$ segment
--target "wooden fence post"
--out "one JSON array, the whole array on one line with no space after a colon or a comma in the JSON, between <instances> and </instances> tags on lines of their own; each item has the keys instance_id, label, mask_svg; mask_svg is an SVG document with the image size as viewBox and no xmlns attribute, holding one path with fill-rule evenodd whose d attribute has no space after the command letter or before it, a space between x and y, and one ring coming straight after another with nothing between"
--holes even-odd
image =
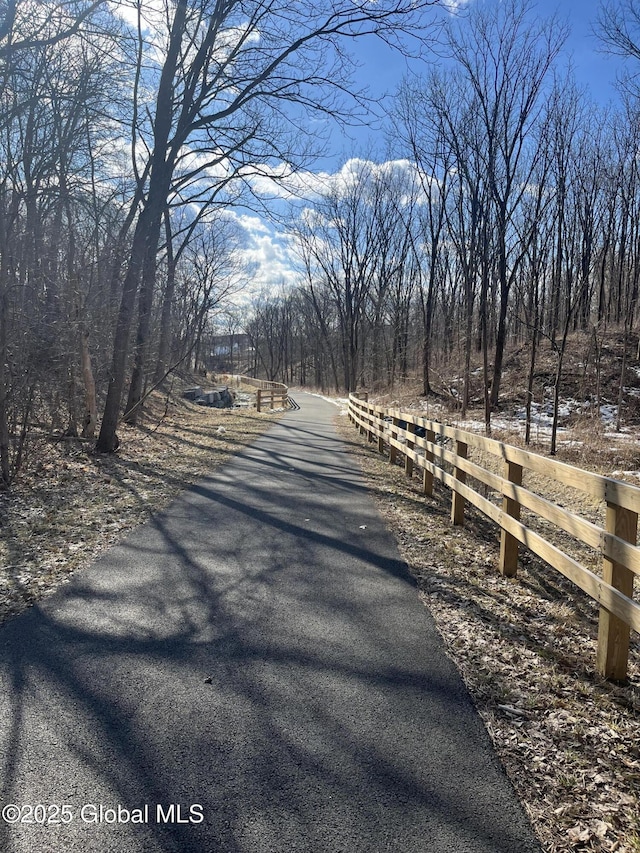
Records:
<instances>
[{"instance_id":1,"label":"wooden fence post","mask_svg":"<svg viewBox=\"0 0 640 853\"><path fill-rule=\"evenodd\" d=\"M601 606L599 614L598 645L597 650L597 671L606 678L618 681L626 680L627 673L630 638L630 626ZM638 518L638 514L608 502L606 513L606 531L636 545ZM603 557L603 580L617 589L629 598L633 597L634 574L631 570L609 558Z\"/></svg>"},{"instance_id":2,"label":"wooden fence post","mask_svg":"<svg viewBox=\"0 0 640 853\"><path fill-rule=\"evenodd\" d=\"M397 454L397 448L390 443L389 450L389 464L396 464ZM398 427L398 419L394 417L392 420L392 427ZM397 436L391 431L391 440L397 440Z\"/></svg>"},{"instance_id":3,"label":"wooden fence post","mask_svg":"<svg viewBox=\"0 0 640 853\"><path fill-rule=\"evenodd\" d=\"M373 411L373 407L369 406L367 410L368 420L369 425L368 434L368 441L371 443L375 441L375 435L373 431L373 422L374 418Z\"/></svg>"},{"instance_id":4,"label":"wooden fence post","mask_svg":"<svg viewBox=\"0 0 640 853\"><path fill-rule=\"evenodd\" d=\"M409 455L405 455L405 473L407 477L411 478L413 474L414 465L414 461ZM406 429L408 433L415 434L415 424L407 423ZM414 450L415 446L414 442L408 439L407 440L407 450Z\"/></svg>"},{"instance_id":5,"label":"wooden fence post","mask_svg":"<svg viewBox=\"0 0 640 853\"><path fill-rule=\"evenodd\" d=\"M499 571L506 577L514 577L517 572L519 541L512 535L503 529L501 530ZM505 461L504 477L517 486L522 485L522 466L513 462ZM520 520L520 504L515 500L503 495L502 506L503 512L516 520Z\"/></svg>"},{"instance_id":6,"label":"wooden fence post","mask_svg":"<svg viewBox=\"0 0 640 853\"><path fill-rule=\"evenodd\" d=\"M464 516L465 500L463 496L452 490L451 522L455 525L464 525ZM456 440L455 445L455 452L458 457L466 460L468 448L466 443ZM464 484L466 481L466 473L456 466L454 466L453 475L454 479Z\"/></svg>"},{"instance_id":7,"label":"wooden fence post","mask_svg":"<svg viewBox=\"0 0 640 853\"><path fill-rule=\"evenodd\" d=\"M433 473L425 468L423 472L423 493L427 496L432 496L433 492L433 484L434 478ZM435 432L431 430L426 430L426 439L428 442L435 443ZM434 463L434 456L433 452L427 449L425 453L426 462Z\"/></svg>"},{"instance_id":8,"label":"wooden fence post","mask_svg":"<svg viewBox=\"0 0 640 853\"><path fill-rule=\"evenodd\" d=\"M369 396L365 393L355 391L351 392L353 396L361 402L366 402L366 397ZM364 412L362 406L357 407L358 416L360 420L364 420ZM365 427L361 424L356 424L359 430L359 435L364 435L366 431Z\"/></svg>"},{"instance_id":9,"label":"wooden fence post","mask_svg":"<svg viewBox=\"0 0 640 853\"><path fill-rule=\"evenodd\" d=\"M256 408L257 412L261 412L261 398L262 390L258 388L256 391Z\"/></svg>"},{"instance_id":10,"label":"wooden fence post","mask_svg":"<svg viewBox=\"0 0 640 853\"><path fill-rule=\"evenodd\" d=\"M356 414L352 414L350 406L349 411L349 415L351 419L353 424L357 427L357 422L356 418L361 415L360 414L359 406L355 403L353 407ZM351 392L351 396L358 400L359 400L359 395L355 392Z\"/></svg>"}]
</instances>

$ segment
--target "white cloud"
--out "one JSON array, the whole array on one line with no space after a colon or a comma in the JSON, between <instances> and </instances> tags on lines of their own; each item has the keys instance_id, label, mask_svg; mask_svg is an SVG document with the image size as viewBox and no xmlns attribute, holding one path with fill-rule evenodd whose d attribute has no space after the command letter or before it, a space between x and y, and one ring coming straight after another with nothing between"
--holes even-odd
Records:
<instances>
[{"instance_id":1,"label":"white cloud","mask_svg":"<svg viewBox=\"0 0 640 853\"><path fill-rule=\"evenodd\" d=\"M245 237L245 245L239 252L240 257L249 270L247 286L240 295L241 300L248 300L259 293L276 289L282 285L289 287L295 285L300 278L295 268L295 257L292 249L290 236L283 232L277 231L275 227L265 220L253 214L235 212L232 216L243 230Z\"/></svg>"},{"instance_id":2,"label":"white cloud","mask_svg":"<svg viewBox=\"0 0 640 853\"><path fill-rule=\"evenodd\" d=\"M314 200L321 192L347 190L364 172L374 176L406 175L409 179L417 176L415 164L406 159L392 160L380 163L358 158L350 158L335 173L303 171L293 173L284 165L262 169L260 175L253 175L250 179L253 191L267 200L296 201L304 203L298 214L311 220L319 214L312 207ZM294 285L300 281L297 256L292 236L255 214L236 211L233 216L245 233L246 243L241 252L242 259L251 267L250 282L244 299L261 292Z\"/></svg>"},{"instance_id":3,"label":"white cloud","mask_svg":"<svg viewBox=\"0 0 640 853\"><path fill-rule=\"evenodd\" d=\"M233 217L247 235L255 236L260 234L267 235L272 233L271 227L262 219L256 215L248 214L242 214L234 213Z\"/></svg>"},{"instance_id":4,"label":"white cloud","mask_svg":"<svg viewBox=\"0 0 640 853\"><path fill-rule=\"evenodd\" d=\"M345 162L337 172L332 173L324 172L299 171L293 172L285 163L277 167L264 167L259 174L248 177L255 194L265 197L291 201L296 200L311 200L319 194L331 190L339 191L350 187L365 172L369 172L372 177L401 172L410 173L415 171L414 165L407 159L387 161L382 163L356 158L351 158Z\"/></svg>"},{"instance_id":5,"label":"white cloud","mask_svg":"<svg viewBox=\"0 0 640 853\"><path fill-rule=\"evenodd\" d=\"M281 164L276 167L263 166L258 174L253 173L253 167L247 174L247 178L256 194L264 197L285 200L291 200L311 197L326 188L332 177L329 173L321 172L316 173L304 170L294 171L286 164Z\"/></svg>"},{"instance_id":6,"label":"white cloud","mask_svg":"<svg viewBox=\"0 0 640 853\"><path fill-rule=\"evenodd\" d=\"M146 34L155 33L159 30L166 30L166 5L165 0L146 0L142 5L135 0L110 0L109 5L113 13L131 28L137 31L140 15L140 22L141 28Z\"/></svg>"},{"instance_id":7,"label":"white cloud","mask_svg":"<svg viewBox=\"0 0 640 853\"><path fill-rule=\"evenodd\" d=\"M450 14L455 15L459 11L465 8L473 0L444 0L443 6Z\"/></svg>"}]
</instances>

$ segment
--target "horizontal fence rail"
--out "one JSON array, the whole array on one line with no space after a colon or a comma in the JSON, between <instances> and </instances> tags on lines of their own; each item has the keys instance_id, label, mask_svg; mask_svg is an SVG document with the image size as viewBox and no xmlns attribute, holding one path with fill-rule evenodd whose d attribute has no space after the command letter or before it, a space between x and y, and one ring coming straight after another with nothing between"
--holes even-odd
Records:
<instances>
[{"instance_id":1,"label":"horizontal fence rail","mask_svg":"<svg viewBox=\"0 0 640 853\"><path fill-rule=\"evenodd\" d=\"M257 379L245 376L239 376L236 378L244 384L256 388L256 408L258 412L262 411L267 404L270 409L279 408L284 408L290 405L289 398L289 390L287 386L282 383L272 381Z\"/></svg>"},{"instance_id":2,"label":"horizontal fence rail","mask_svg":"<svg viewBox=\"0 0 640 853\"><path fill-rule=\"evenodd\" d=\"M394 463L403 456L406 474L411 477L416 467L422 470L423 494L431 496L435 479L451 489L451 519L453 524L464 525L465 503L471 503L501 529L499 569L506 576L516 576L519 546L523 545L569 579L599 604L597 667L600 674L614 680L624 680L627 676L631 629L640 633L640 607L633 599L634 577L640 574L640 550L637 546L638 514L640 510L640 488L560 462L478 434L465 431L397 409L371 405L364 395L350 394L348 411L351 422ZM522 483L524 473L532 479L564 484L606 504L605 523L602 527L558 505ZM521 519L522 510L535 519L542 520L598 553L602 562L601 575L587 568ZM483 494L468 481L479 484ZM471 448L478 460L469 457ZM498 472L490 470L492 460Z\"/></svg>"},{"instance_id":3,"label":"horizontal fence rail","mask_svg":"<svg viewBox=\"0 0 640 853\"><path fill-rule=\"evenodd\" d=\"M259 379L242 375L235 377L238 379L244 384L262 390L281 390L287 388L284 384L279 382Z\"/></svg>"},{"instance_id":4,"label":"horizontal fence rail","mask_svg":"<svg viewBox=\"0 0 640 853\"><path fill-rule=\"evenodd\" d=\"M256 394L256 408L258 412L262 411L267 404L270 409L287 407L289 404L288 390L285 385L281 390L271 389L267 390L257 389Z\"/></svg>"}]
</instances>

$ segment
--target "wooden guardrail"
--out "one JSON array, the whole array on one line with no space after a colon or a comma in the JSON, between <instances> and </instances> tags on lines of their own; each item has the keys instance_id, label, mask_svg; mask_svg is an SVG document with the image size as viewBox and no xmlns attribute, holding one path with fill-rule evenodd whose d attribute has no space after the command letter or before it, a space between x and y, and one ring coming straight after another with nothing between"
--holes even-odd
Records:
<instances>
[{"instance_id":1,"label":"wooden guardrail","mask_svg":"<svg viewBox=\"0 0 640 853\"><path fill-rule=\"evenodd\" d=\"M288 390L286 386L281 389L266 389L268 390L257 389L256 394L256 411L261 412L267 403L270 409L279 408L285 408L288 404Z\"/></svg>"},{"instance_id":2,"label":"wooden guardrail","mask_svg":"<svg viewBox=\"0 0 640 853\"><path fill-rule=\"evenodd\" d=\"M436 478L451 489L451 517L453 524L463 525L466 501L471 503L501 528L499 569L506 576L516 576L519 546L523 545L569 579L600 605L596 669L606 678L623 681L627 675L631 631L640 632L640 606L633 601L634 576L640 575L640 550L637 546L638 514L640 510L640 488L523 450L513 446L393 408L384 408L370 404L364 395L351 394L349 400L349 418L372 442L377 440L379 453L388 453L391 463L403 456L407 475L411 476L416 466L422 470L424 495L431 495ZM522 484L524 470L588 494L607 505L604 528L562 507ZM591 571L520 519L522 508L598 552L602 561L602 574ZM482 485L485 492L493 492L493 501L467 483L467 477ZM491 458L503 469L501 475L486 467ZM469 457L469 447L478 452L480 464Z\"/></svg>"},{"instance_id":3,"label":"wooden guardrail","mask_svg":"<svg viewBox=\"0 0 640 853\"><path fill-rule=\"evenodd\" d=\"M244 384L256 388L256 408L259 413L268 403L270 410L279 407L285 408L288 404L288 387L282 383L272 381L257 379L245 376L239 376L238 379Z\"/></svg>"}]
</instances>

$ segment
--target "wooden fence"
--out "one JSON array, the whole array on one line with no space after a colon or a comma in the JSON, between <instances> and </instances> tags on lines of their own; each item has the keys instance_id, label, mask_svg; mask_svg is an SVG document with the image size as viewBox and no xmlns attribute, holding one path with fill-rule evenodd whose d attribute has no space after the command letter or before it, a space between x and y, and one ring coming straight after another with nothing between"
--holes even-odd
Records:
<instances>
[{"instance_id":1,"label":"wooden fence","mask_svg":"<svg viewBox=\"0 0 640 853\"><path fill-rule=\"evenodd\" d=\"M510 445L393 408L384 408L370 404L364 395L351 394L349 400L349 418L371 442L377 441L379 453L388 453L390 462L396 462L399 454L403 456L406 473L410 477L417 466L422 472L423 494L432 495L434 479L451 488L451 518L453 524L464 525L465 503L470 502L501 528L499 569L506 576L516 576L519 545L523 545L569 579L599 604L597 667L600 674L612 680L624 680L627 675L631 631L640 632L640 606L633 601L634 575L640 575L640 550L637 546L638 514L640 510L640 488L538 455ZM533 479L564 484L606 504L606 518L602 527L556 504L523 484L523 472L532 472ZM521 509L534 519L541 519L597 552L602 562L602 575L590 570L521 520ZM469 458L469 447L477 453L481 465ZM484 496L467 481L467 477L481 486ZM497 462L499 473L490 470L491 460Z\"/></svg>"},{"instance_id":2,"label":"wooden fence","mask_svg":"<svg viewBox=\"0 0 640 853\"><path fill-rule=\"evenodd\" d=\"M246 385L256 388L256 408L259 413L267 403L271 410L278 407L285 407L289 404L288 387L282 383L272 381L257 379L245 376L238 376L239 381Z\"/></svg>"}]
</instances>

